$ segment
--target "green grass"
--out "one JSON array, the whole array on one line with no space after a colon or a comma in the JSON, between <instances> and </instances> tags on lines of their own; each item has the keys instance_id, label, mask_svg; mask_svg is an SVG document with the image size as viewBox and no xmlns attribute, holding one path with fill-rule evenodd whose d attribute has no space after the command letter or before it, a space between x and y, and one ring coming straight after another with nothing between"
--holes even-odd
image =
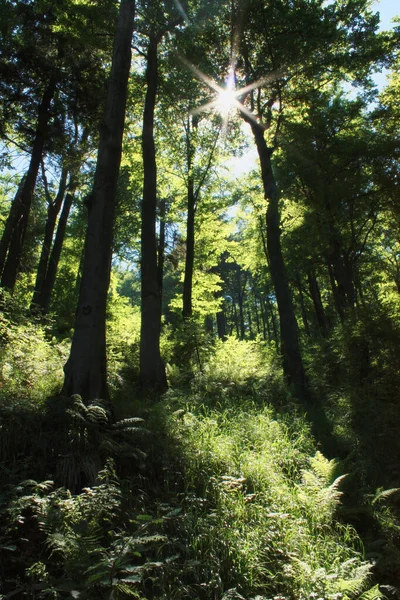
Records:
<instances>
[{"instance_id":1,"label":"green grass","mask_svg":"<svg viewBox=\"0 0 400 600\"><path fill-rule=\"evenodd\" d=\"M262 344L230 340L202 357L202 370L195 371L187 388L172 389L156 404L136 401L136 417L112 425L107 406L96 402L86 407L78 397L35 402L32 398L1 405L2 502L0 536L0 595L4 600L13 597L44 599L50 598L178 600L279 599L374 600L382 595L376 583L392 584L392 579L374 580L374 562L384 557L396 569L398 522L392 507L398 495L396 489L365 497L366 507L375 520L367 532L376 551L366 557L362 540L345 517L353 479L345 476L344 462L324 457L313 437L309 421L290 398L278 370L274 351ZM125 387L116 409L126 417L131 397Z\"/></svg>"}]
</instances>

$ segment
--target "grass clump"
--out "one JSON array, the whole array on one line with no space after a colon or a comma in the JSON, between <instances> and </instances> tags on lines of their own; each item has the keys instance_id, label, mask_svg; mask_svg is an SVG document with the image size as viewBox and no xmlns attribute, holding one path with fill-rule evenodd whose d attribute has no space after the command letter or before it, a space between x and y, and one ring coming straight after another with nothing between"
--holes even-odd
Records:
<instances>
[{"instance_id":1,"label":"grass clump","mask_svg":"<svg viewBox=\"0 0 400 600\"><path fill-rule=\"evenodd\" d=\"M201 406L190 411L178 409L169 418L168 426L173 439L178 440L185 485L185 501L189 524L188 541L197 559L205 564L213 560L213 571L218 573L222 591L234 587L242 594L262 594L262 599L277 596L300 598L325 597L357 597L367 589L371 564L363 560L361 544L355 530L337 521L336 512L340 499L340 483L344 477L338 475L338 463L328 460L319 452L315 452L308 425L301 417L278 417L270 406L261 410L250 406L213 410Z\"/></svg>"}]
</instances>

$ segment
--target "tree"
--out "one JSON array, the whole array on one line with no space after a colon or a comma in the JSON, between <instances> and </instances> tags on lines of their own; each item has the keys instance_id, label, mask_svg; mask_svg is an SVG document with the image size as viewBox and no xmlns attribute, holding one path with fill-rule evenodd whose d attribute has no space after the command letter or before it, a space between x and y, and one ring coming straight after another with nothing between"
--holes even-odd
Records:
<instances>
[{"instance_id":1,"label":"tree","mask_svg":"<svg viewBox=\"0 0 400 600\"><path fill-rule=\"evenodd\" d=\"M118 176L121 158L129 75L131 62L131 47L134 24L135 4L134 0L121 0L114 41L113 56L103 121L101 126L96 169L92 192L87 199L88 219L83 267L73 339L69 358L64 368L65 374L63 393L67 395L79 393L85 400L108 397L106 360L106 341L105 326L107 291L109 287Z\"/></svg>"},{"instance_id":2,"label":"tree","mask_svg":"<svg viewBox=\"0 0 400 600\"><path fill-rule=\"evenodd\" d=\"M281 348L284 371L299 398L306 400L308 395L297 331L297 324L282 251L279 193L273 168L272 156L280 141L280 131L288 107L310 89L320 86L333 77L343 77L344 73L350 71L361 79L368 71L372 55L376 57L378 50L373 36L378 20L365 12L361 18L359 2L349 2L345 10L334 3L324 7L319 1L309 3L299 0L292 5L272 2L267 5L256 0L235 14L243 21L243 30L238 46L237 80L239 85L247 86L241 98L241 116L250 126L259 157L265 198L268 203L265 217L270 271L277 301L280 320ZM355 43L362 33L371 45L369 50L366 44L358 55L349 62L346 52L351 53ZM341 13L340 25L335 18L336 11Z\"/></svg>"},{"instance_id":3,"label":"tree","mask_svg":"<svg viewBox=\"0 0 400 600\"><path fill-rule=\"evenodd\" d=\"M160 354L161 310L162 304L156 230L157 206L157 171L154 135L154 118L159 78L158 55L158 47L167 32L172 32L182 19L173 2L166 1L153 3L144 2L142 8L146 17L139 25L140 33L148 40L145 54L146 58L146 80L147 86L144 109L142 139L144 177L143 188L141 246L141 326L140 349L140 382L143 387L163 391L167 388L167 383L164 365Z\"/></svg>"},{"instance_id":4,"label":"tree","mask_svg":"<svg viewBox=\"0 0 400 600\"><path fill-rule=\"evenodd\" d=\"M94 9L85 2L78 4L65 0L51 5L44 0L36 2L5 2L0 73L2 79L0 94L7 126L2 127L3 135L25 149L29 157L29 166L13 201L0 243L0 272L3 286L13 289L16 281L31 210L32 200L40 165L46 152L59 153L63 145L68 145L69 131L86 119L93 118L103 96L101 90L103 67L100 57L105 46L102 36L83 36L85 26L95 15ZM96 32L100 33L102 19L111 14L114 10L111 2L105 2L102 10L96 11Z\"/></svg>"}]
</instances>

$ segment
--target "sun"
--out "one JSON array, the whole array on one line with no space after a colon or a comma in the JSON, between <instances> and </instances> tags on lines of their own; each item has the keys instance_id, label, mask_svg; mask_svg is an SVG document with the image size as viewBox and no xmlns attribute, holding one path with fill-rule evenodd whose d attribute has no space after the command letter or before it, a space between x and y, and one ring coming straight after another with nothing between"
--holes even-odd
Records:
<instances>
[{"instance_id":1,"label":"sun","mask_svg":"<svg viewBox=\"0 0 400 600\"><path fill-rule=\"evenodd\" d=\"M217 95L215 99L215 110L220 113L223 117L227 117L233 109L237 108L237 95L234 88L234 75L232 74L227 78L226 87L217 89Z\"/></svg>"}]
</instances>

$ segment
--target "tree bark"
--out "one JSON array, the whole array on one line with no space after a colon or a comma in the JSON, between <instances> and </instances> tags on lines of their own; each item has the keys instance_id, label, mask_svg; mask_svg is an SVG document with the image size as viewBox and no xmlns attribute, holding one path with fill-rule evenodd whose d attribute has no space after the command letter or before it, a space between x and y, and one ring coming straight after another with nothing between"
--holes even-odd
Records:
<instances>
[{"instance_id":1,"label":"tree bark","mask_svg":"<svg viewBox=\"0 0 400 600\"><path fill-rule=\"evenodd\" d=\"M21 191L17 194L10 211L0 245L0 270L2 274L1 285L13 291L20 266L21 256L27 228L34 190L46 140L51 103L56 89L56 76L52 75L44 93L38 111L38 118L29 167L25 177Z\"/></svg>"},{"instance_id":2,"label":"tree bark","mask_svg":"<svg viewBox=\"0 0 400 600\"><path fill-rule=\"evenodd\" d=\"M304 328L307 338L311 336L307 313L305 306L304 299L303 289L301 279L299 273L296 273L296 279L295 283L298 290L300 306L301 314Z\"/></svg>"},{"instance_id":3,"label":"tree bark","mask_svg":"<svg viewBox=\"0 0 400 600\"><path fill-rule=\"evenodd\" d=\"M147 86L143 122L142 143L144 174L142 212L141 265L141 325L140 348L140 382L142 386L162 392L167 389L167 383L164 364L161 358L159 341L161 330L161 294L157 266L156 214L157 200L157 174L154 135L154 115L158 83L158 38L151 34L148 47L146 76Z\"/></svg>"},{"instance_id":4,"label":"tree bark","mask_svg":"<svg viewBox=\"0 0 400 600\"><path fill-rule=\"evenodd\" d=\"M72 193L67 193L63 205L57 228L56 234L51 252L48 262L47 269L40 296L38 300L38 305L44 315L49 312L51 298L55 283L58 269L59 262L64 241L67 223L73 199Z\"/></svg>"},{"instance_id":5,"label":"tree bark","mask_svg":"<svg viewBox=\"0 0 400 600\"><path fill-rule=\"evenodd\" d=\"M317 280L314 271L310 269L307 275L310 293L314 306L318 326L323 337L327 337L327 327L324 310L322 302L321 295Z\"/></svg>"},{"instance_id":6,"label":"tree bark","mask_svg":"<svg viewBox=\"0 0 400 600\"><path fill-rule=\"evenodd\" d=\"M281 241L280 216L278 202L278 192L271 162L272 149L268 147L265 140L263 127L246 116L242 117L250 124L259 156L265 198L268 202L266 215L267 249L270 262L270 270L279 312L281 349L284 373L299 399L306 401L308 397L308 393L305 374L299 345L297 323L295 315L281 247Z\"/></svg>"},{"instance_id":7,"label":"tree bark","mask_svg":"<svg viewBox=\"0 0 400 600\"><path fill-rule=\"evenodd\" d=\"M131 46L134 24L135 0L121 0L114 42L112 65L108 86L104 118L101 128L93 190L87 201L88 213L88 224L86 236L83 269L70 356L64 368L65 374L63 394L67 395L78 393L86 401L97 398L108 398L106 359L106 333L105 328L107 292L109 286L118 179L121 157L129 74L131 62Z\"/></svg>"},{"instance_id":8,"label":"tree bark","mask_svg":"<svg viewBox=\"0 0 400 600\"><path fill-rule=\"evenodd\" d=\"M45 280L48 266L48 263L57 217L60 211L64 198L67 186L68 170L64 167L61 173L58 192L53 202L49 197L47 216L43 244L38 266L34 292L30 308L33 312L40 308L40 301L43 289L43 285Z\"/></svg>"},{"instance_id":9,"label":"tree bark","mask_svg":"<svg viewBox=\"0 0 400 600\"><path fill-rule=\"evenodd\" d=\"M164 198L160 203L159 230L158 250L157 257L158 281L161 296L162 298L163 286L164 265L165 257L165 231L166 225L165 221L166 217L166 201Z\"/></svg>"},{"instance_id":10,"label":"tree bark","mask_svg":"<svg viewBox=\"0 0 400 600\"><path fill-rule=\"evenodd\" d=\"M187 214L186 237L186 250L185 269L183 287L183 309L182 313L184 319L192 317L192 293L193 279L194 257L195 220L195 202L194 183L193 176L189 174L187 196Z\"/></svg>"}]
</instances>

